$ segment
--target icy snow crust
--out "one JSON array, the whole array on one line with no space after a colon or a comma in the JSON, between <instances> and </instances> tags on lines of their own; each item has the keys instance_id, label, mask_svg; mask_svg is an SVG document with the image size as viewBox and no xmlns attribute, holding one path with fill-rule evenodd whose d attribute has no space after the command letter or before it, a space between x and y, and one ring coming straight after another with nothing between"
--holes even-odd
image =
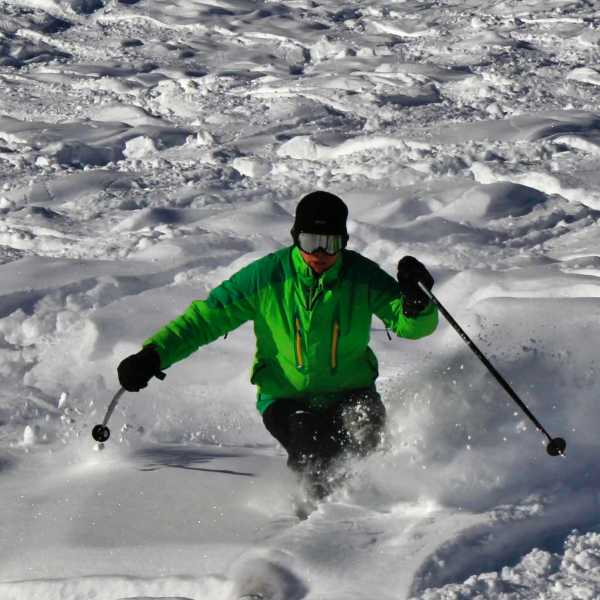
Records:
<instances>
[{"instance_id":1,"label":"icy snow crust","mask_svg":"<svg viewBox=\"0 0 600 600\"><path fill-rule=\"evenodd\" d=\"M600 107L600 5L582 0L364 2L144 0L0 0L0 589L1 600L125 599L436 600L594 599L600 597L600 557L598 467L600 296ZM398 259L411 253L433 270L437 294L552 434L568 439L567 457L550 459L541 437L445 322L427 340L388 342L380 322L373 325L373 346L381 362L380 388L390 415L385 452L352 466L352 480L302 523L294 515L295 483L284 467L284 454L262 428L248 376L254 341L249 324L169 370L167 379L136 395L126 393L111 421L112 437L101 452L89 437L118 387L115 366L149 334L245 264L288 243L294 205L303 193L320 188L340 193L350 206L351 245L393 273Z\"/></svg>"}]
</instances>

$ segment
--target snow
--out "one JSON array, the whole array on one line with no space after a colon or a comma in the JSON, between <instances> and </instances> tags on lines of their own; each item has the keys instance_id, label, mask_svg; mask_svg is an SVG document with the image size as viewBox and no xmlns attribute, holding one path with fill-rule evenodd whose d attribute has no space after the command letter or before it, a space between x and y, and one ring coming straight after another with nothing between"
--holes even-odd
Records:
<instances>
[{"instance_id":1,"label":"snow","mask_svg":"<svg viewBox=\"0 0 600 600\"><path fill-rule=\"evenodd\" d=\"M0 0L0 553L1 600L252 599L290 600L593 600L600 597L600 499L597 477L600 309L600 174L599 43L600 13L596 2L573 0L385 2L197 0ZM90 436L117 390L116 365L158 327L249 262L288 243L297 199L316 188L339 193L350 207L350 245L392 273L402 255L415 255L434 272L437 296L551 433L568 440L565 457L549 458L543 438L443 319L434 335L419 341L388 340L380 323L373 324L372 345L380 360L380 389L389 414L384 451L351 465L352 478L302 522L294 514L298 486L286 468L284 452L266 432L255 408L255 391L248 380L255 343L248 324L168 370L166 380L122 397L110 422L111 440L100 446Z\"/></svg>"}]
</instances>

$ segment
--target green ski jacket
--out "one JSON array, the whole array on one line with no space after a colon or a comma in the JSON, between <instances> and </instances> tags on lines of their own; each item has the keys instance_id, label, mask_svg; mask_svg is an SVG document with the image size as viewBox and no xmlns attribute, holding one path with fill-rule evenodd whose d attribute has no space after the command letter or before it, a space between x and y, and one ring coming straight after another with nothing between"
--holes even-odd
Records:
<instances>
[{"instance_id":1,"label":"green ski jacket","mask_svg":"<svg viewBox=\"0 0 600 600\"><path fill-rule=\"evenodd\" d=\"M438 316L436 307L431 303L417 318L406 318L402 312L403 300L397 281L372 261L353 251L344 250L335 264L319 277L305 263L298 248L291 246L256 260L211 291L207 299L193 301L186 311L144 342L155 346L161 358L161 368L165 369L188 356L196 350L250 320L254 322L256 353L250 381L258 387L257 408L261 414L277 398L307 397L318 409L336 401L344 390L373 387L378 374L377 359L368 345L373 314L377 315L387 327L403 338L416 339L431 334L437 326Z\"/></svg>"}]
</instances>

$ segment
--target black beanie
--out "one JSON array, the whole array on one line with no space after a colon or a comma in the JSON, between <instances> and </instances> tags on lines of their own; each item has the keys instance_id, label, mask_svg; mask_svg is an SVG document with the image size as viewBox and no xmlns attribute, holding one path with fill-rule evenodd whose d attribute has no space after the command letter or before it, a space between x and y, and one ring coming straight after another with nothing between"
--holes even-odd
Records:
<instances>
[{"instance_id":1,"label":"black beanie","mask_svg":"<svg viewBox=\"0 0 600 600\"><path fill-rule=\"evenodd\" d=\"M295 240L300 232L308 233L331 234L343 235L347 243L348 235L346 225L348 214L348 209L345 203L336 195L323 191L315 191L303 197L297 205L294 225L292 230L292 234Z\"/></svg>"}]
</instances>

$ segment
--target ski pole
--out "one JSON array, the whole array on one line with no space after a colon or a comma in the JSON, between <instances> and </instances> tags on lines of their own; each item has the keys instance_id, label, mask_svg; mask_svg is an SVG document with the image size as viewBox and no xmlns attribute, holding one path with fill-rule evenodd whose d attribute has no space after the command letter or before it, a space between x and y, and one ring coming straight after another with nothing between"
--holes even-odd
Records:
<instances>
[{"instance_id":1,"label":"ski pole","mask_svg":"<svg viewBox=\"0 0 600 600\"><path fill-rule=\"evenodd\" d=\"M554 456L564 456L566 448L566 442L563 438L559 437L552 438L550 435L524 403L504 378L491 363L464 331L432 292L425 287L419 280L418 283L419 287L437 307L449 323L475 354L487 368L497 381L534 424L538 430L548 438L549 442L546 449L549 455Z\"/></svg>"},{"instance_id":2,"label":"ski pole","mask_svg":"<svg viewBox=\"0 0 600 600\"><path fill-rule=\"evenodd\" d=\"M108 440L110 436L110 430L107 425L109 420L121 397L126 391L122 386L116 394L115 394L108 407L102 423L94 426L92 430L92 436L95 441L102 443ZM154 376L163 381L167 375L165 373L158 371Z\"/></svg>"},{"instance_id":3,"label":"ski pole","mask_svg":"<svg viewBox=\"0 0 600 600\"><path fill-rule=\"evenodd\" d=\"M92 436L95 441L102 443L108 440L110 436L110 430L107 425L108 422L121 397L126 391L122 386L114 396L109 405L102 423L93 427L92 432Z\"/></svg>"}]
</instances>

